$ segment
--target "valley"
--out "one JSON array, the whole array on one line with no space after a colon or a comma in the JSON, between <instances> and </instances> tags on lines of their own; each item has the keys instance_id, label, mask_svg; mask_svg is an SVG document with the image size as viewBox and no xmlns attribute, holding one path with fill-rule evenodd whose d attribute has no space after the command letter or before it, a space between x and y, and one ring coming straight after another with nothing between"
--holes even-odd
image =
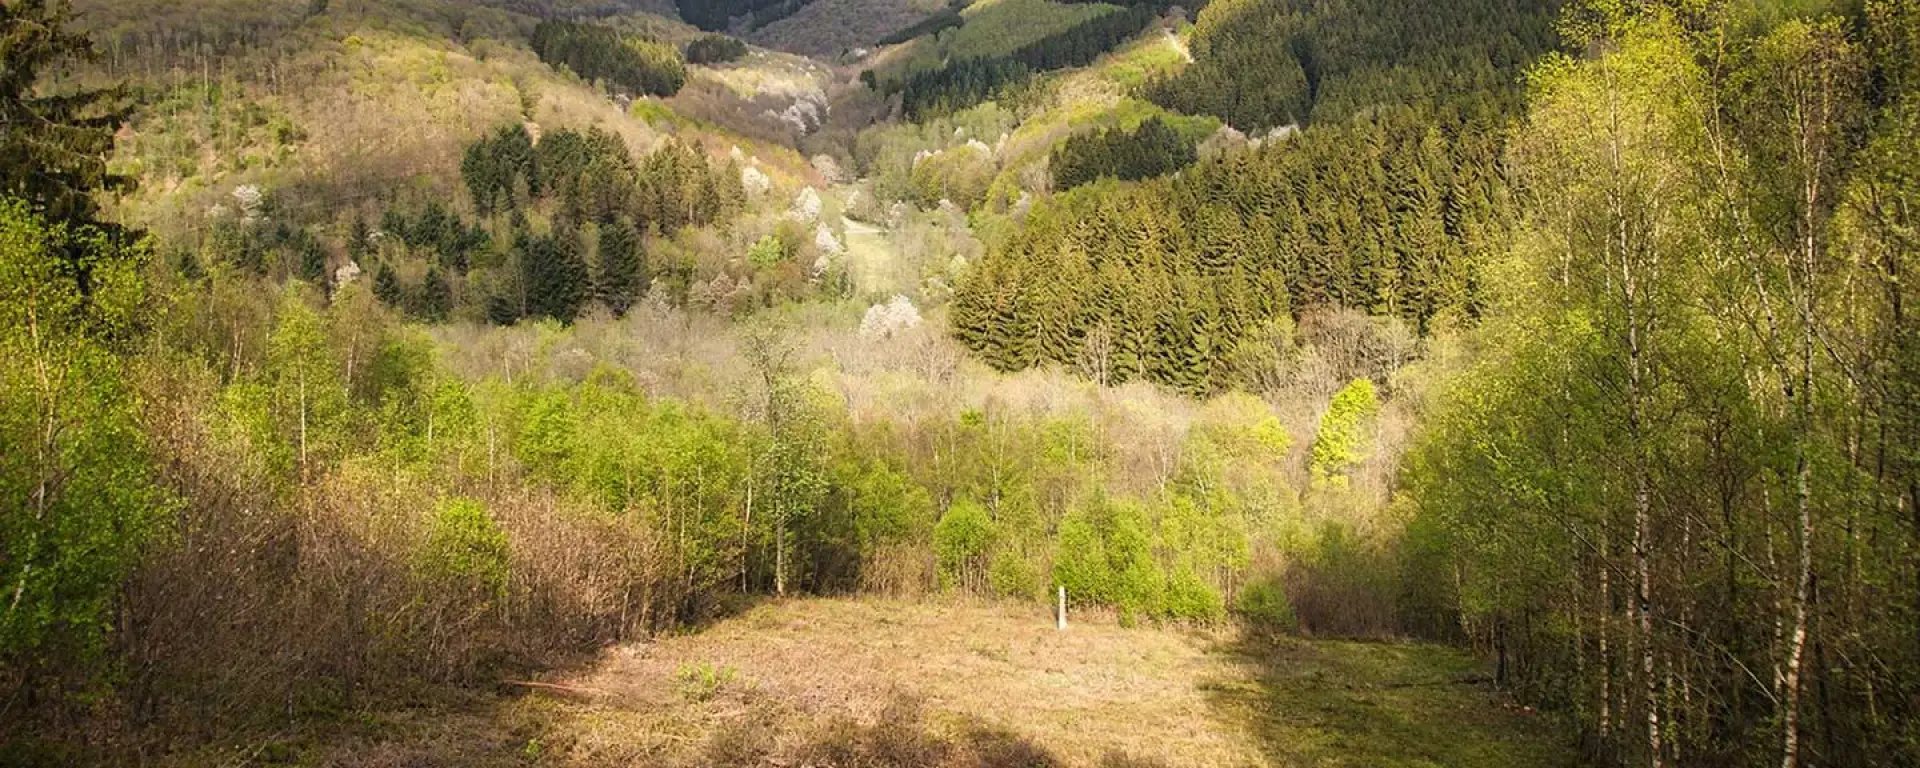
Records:
<instances>
[{"instance_id":1,"label":"valley","mask_svg":"<svg viewBox=\"0 0 1920 768\"><path fill-rule=\"evenodd\" d=\"M0 0L0 701L0 765L1517 766L1912 765L1920 754L1920 336L1916 317L1920 7L1914 0L1618 3L1582 0Z\"/></svg>"}]
</instances>

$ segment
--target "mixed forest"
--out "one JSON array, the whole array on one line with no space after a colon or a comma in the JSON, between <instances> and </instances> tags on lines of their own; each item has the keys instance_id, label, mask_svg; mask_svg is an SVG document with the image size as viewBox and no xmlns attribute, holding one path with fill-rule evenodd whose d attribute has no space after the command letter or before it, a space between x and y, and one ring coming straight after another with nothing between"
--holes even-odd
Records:
<instances>
[{"instance_id":1,"label":"mixed forest","mask_svg":"<svg viewBox=\"0 0 1920 768\"><path fill-rule=\"evenodd\" d=\"M1055 599L1123 626L1451 644L1486 659L1490 687L1548 719L1588 765L1908 765L1920 763L1920 6L1913 0L1616 3L1602 0L1215 0L1195 5L1008 0L914 5L919 20L829 65L733 38L802 12L803 0L679 2L678 15L558 2L225 0L146 10L102 1L0 0L0 449L0 763L195 764L228 733L278 734L493 687L625 642L696 628L759 601L806 595L956 596L1040 608Z\"/></svg>"}]
</instances>

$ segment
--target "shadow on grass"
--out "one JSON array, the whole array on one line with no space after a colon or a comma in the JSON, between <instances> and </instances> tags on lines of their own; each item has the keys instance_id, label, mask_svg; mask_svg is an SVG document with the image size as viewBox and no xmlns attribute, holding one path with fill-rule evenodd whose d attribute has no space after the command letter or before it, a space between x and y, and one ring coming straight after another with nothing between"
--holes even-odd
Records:
<instances>
[{"instance_id":1,"label":"shadow on grass","mask_svg":"<svg viewBox=\"0 0 1920 768\"><path fill-rule=\"evenodd\" d=\"M1570 742L1552 718L1511 706L1493 687L1480 663L1453 649L1425 644L1247 638L1220 648L1248 670L1247 677L1202 684L1217 717L1251 731L1271 764L1287 766L1472 766L1476 768L1537 768L1578 765Z\"/></svg>"}]
</instances>

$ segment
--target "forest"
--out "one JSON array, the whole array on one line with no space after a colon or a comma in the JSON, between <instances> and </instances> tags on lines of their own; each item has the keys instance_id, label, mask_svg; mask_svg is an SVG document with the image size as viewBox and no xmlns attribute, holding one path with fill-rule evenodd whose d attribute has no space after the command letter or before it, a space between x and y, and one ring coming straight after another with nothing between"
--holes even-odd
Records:
<instances>
[{"instance_id":1,"label":"forest","mask_svg":"<svg viewBox=\"0 0 1920 768\"><path fill-rule=\"evenodd\" d=\"M736 19L745 19L749 27L760 27L791 14L810 0L676 0L680 16L688 22L708 31L726 32Z\"/></svg>"},{"instance_id":2,"label":"forest","mask_svg":"<svg viewBox=\"0 0 1920 768\"><path fill-rule=\"evenodd\" d=\"M1127 38L1132 37L1161 16L1155 4L1143 4L1101 14L1027 44L1003 56L978 56L959 58L938 67L913 72L900 81L880 81L876 75L864 75L870 87L900 93L906 117L915 121L960 110L1024 85L1033 73L1085 65ZM934 25L934 32L946 25Z\"/></svg>"},{"instance_id":3,"label":"forest","mask_svg":"<svg viewBox=\"0 0 1920 768\"><path fill-rule=\"evenodd\" d=\"M639 95L672 96L685 84L685 66L681 52L672 47L649 41L625 37L615 30L593 24L561 21L543 21L535 29L530 42L533 49L542 60L557 66L564 65L586 80L606 82Z\"/></svg>"},{"instance_id":4,"label":"forest","mask_svg":"<svg viewBox=\"0 0 1920 768\"><path fill-rule=\"evenodd\" d=\"M1284 765L1920 765L1920 167L1920 1L1613 2L1601 0L1214 0L1203 4L929 3L877 53L827 63L727 37L795 13L797 0L681 3L679 21L615 3L223 0L143 11L102 1L0 1L0 369L0 764L1185 765L1196 760ZM835 641L907 627L952 649L959 686L905 704L849 699L838 660L912 687L946 674ZM1134 674L1174 675L1182 713L1085 734L1087 723L1157 697ZM1023 723L961 717L974 681L985 699L1068 701ZM654 663L672 657L659 686L592 676ZM931 623L918 610L982 617L999 637ZM777 673L751 664L798 647L822 656ZM985 683L1029 666L1033 688ZM806 13L867 10L819 0ZM777 141L752 124L796 125ZM1487 747L1448 740L1492 730Z\"/></svg>"}]
</instances>

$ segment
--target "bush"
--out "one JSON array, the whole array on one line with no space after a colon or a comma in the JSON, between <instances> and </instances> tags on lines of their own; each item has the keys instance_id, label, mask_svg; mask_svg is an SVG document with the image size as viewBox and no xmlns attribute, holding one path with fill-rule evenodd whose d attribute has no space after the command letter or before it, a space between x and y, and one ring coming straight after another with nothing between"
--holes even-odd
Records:
<instances>
[{"instance_id":1,"label":"bush","mask_svg":"<svg viewBox=\"0 0 1920 768\"><path fill-rule=\"evenodd\" d=\"M1040 596L1041 585L1038 571L1027 558L1012 550L1004 550L994 558L988 574L988 581L995 595L1015 599L1035 599Z\"/></svg>"},{"instance_id":2,"label":"bush","mask_svg":"<svg viewBox=\"0 0 1920 768\"><path fill-rule=\"evenodd\" d=\"M1312 450L1311 470L1314 486L1344 487L1347 482L1346 471L1363 458L1365 432L1380 407L1375 388L1370 380L1363 378L1353 381L1336 394L1322 420Z\"/></svg>"},{"instance_id":3,"label":"bush","mask_svg":"<svg viewBox=\"0 0 1920 768\"><path fill-rule=\"evenodd\" d=\"M1066 589L1070 599L1077 603L1106 603L1111 601L1112 595L1109 588L1111 578L1097 509L1082 505L1070 510L1060 525L1053 567L1053 576L1056 584Z\"/></svg>"},{"instance_id":4,"label":"bush","mask_svg":"<svg viewBox=\"0 0 1920 768\"><path fill-rule=\"evenodd\" d=\"M420 556L420 570L428 579L460 584L476 591L498 596L505 594L509 573L509 543L507 535L491 517L479 501L463 498L453 498L441 502L433 515L425 548Z\"/></svg>"},{"instance_id":5,"label":"bush","mask_svg":"<svg viewBox=\"0 0 1920 768\"><path fill-rule=\"evenodd\" d=\"M1260 632L1275 633L1293 631L1297 626L1297 618L1282 586L1275 580L1270 579L1253 583L1242 589L1235 602L1234 612L1248 627Z\"/></svg>"},{"instance_id":6,"label":"bush","mask_svg":"<svg viewBox=\"0 0 1920 768\"><path fill-rule=\"evenodd\" d=\"M1167 581L1164 600L1164 612L1169 618L1201 622L1209 622L1219 619L1225 612L1224 600L1218 591L1191 569L1183 567L1176 569Z\"/></svg>"},{"instance_id":7,"label":"bush","mask_svg":"<svg viewBox=\"0 0 1920 768\"><path fill-rule=\"evenodd\" d=\"M940 569L941 586L951 588L956 586L969 591L980 591L986 556L995 538L994 524L986 509L970 499L963 498L955 501L934 529L934 549Z\"/></svg>"},{"instance_id":8,"label":"bush","mask_svg":"<svg viewBox=\"0 0 1920 768\"><path fill-rule=\"evenodd\" d=\"M1165 607L1165 586L1163 576L1151 554L1152 538L1142 511L1136 504L1122 504L1115 509L1112 530L1105 544L1112 576L1114 602L1120 613L1123 625L1131 625L1140 618L1162 615Z\"/></svg>"}]
</instances>

